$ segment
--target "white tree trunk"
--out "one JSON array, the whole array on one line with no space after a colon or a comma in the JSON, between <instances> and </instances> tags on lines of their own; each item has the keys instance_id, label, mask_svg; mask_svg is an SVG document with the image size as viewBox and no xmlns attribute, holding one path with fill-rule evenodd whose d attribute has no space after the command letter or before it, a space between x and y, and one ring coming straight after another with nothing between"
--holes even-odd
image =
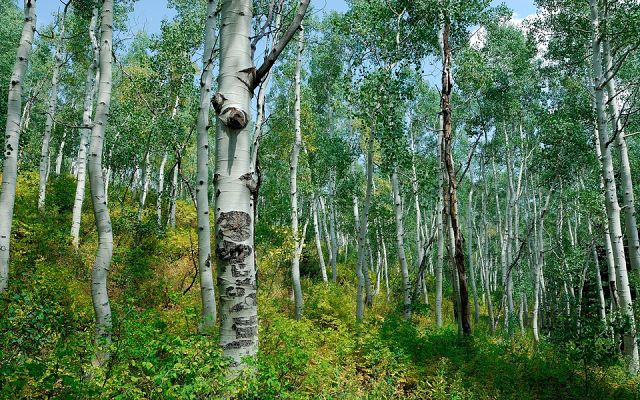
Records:
<instances>
[{"instance_id":1,"label":"white tree trunk","mask_svg":"<svg viewBox=\"0 0 640 400\"><path fill-rule=\"evenodd\" d=\"M200 80L200 94L197 121L197 160L196 197L198 236L198 264L200 272L200 282L202 309L200 331L210 333L216 322L217 314L214 283L212 269L211 242L210 213L208 189L209 189L209 135L208 131L210 126L209 116L211 93L211 87L214 58L214 46L217 40L215 32L216 26L216 12L218 5L217 0L208 0L204 37L203 69ZM172 222L175 225L175 211L173 211Z\"/></svg>"},{"instance_id":2,"label":"white tree trunk","mask_svg":"<svg viewBox=\"0 0 640 400\"><path fill-rule=\"evenodd\" d=\"M168 157L166 150L163 154L163 157L160 164L158 178L158 185L156 206L156 210L157 222L158 226L162 226L162 202L164 191L165 169Z\"/></svg>"},{"instance_id":3,"label":"white tree trunk","mask_svg":"<svg viewBox=\"0 0 640 400\"><path fill-rule=\"evenodd\" d=\"M366 290L367 296L367 304L371 303L370 294L370 283L365 274L368 275L369 271L364 267L366 262L365 257L367 248L366 247L367 240L368 220L373 188L373 159L374 139L373 132L371 132L367 144L367 155L366 178L367 176L366 191L363 212L357 224L358 242L356 272L358 282L357 291L356 314L356 319L360 321L364 316L364 305L363 290L365 285L367 286Z\"/></svg>"},{"instance_id":4,"label":"white tree trunk","mask_svg":"<svg viewBox=\"0 0 640 400\"><path fill-rule=\"evenodd\" d=\"M639 366L638 347L636 339L636 331L631 294L626 267L625 254L620 217L620 207L618 202L617 191L611 149L608 145L609 137L607 130L603 85L604 77L602 64L600 22L598 4L597 0L590 0L591 20L593 30L592 51L592 62L597 116L598 138L596 145L600 146L602 174L605 184L605 202L612 244L617 281L619 302L621 311L629 321L629 327L624 334L624 353L627 358L629 370L633 373L637 373Z\"/></svg>"},{"instance_id":5,"label":"white tree trunk","mask_svg":"<svg viewBox=\"0 0 640 400\"><path fill-rule=\"evenodd\" d=\"M402 212L402 207L400 195L400 191L397 173L397 167L394 166L391 179L392 183L393 199L393 206L395 214L397 251L400 264L402 278L404 319L410 320L412 315L411 300L411 289L409 279L408 267L404 247L404 230Z\"/></svg>"},{"instance_id":6,"label":"white tree trunk","mask_svg":"<svg viewBox=\"0 0 640 400\"><path fill-rule=\"evenodd\" d=\"M411 131L409 135L410 139L410 148L412 156L412 187L414 198L414 203L416 214L416 234L415 238L416 246L416 256L415 265L418 270L421 266L424 255L424 247L422 241L422 223L421 210L419 198L419 184L417 176L417 172L415 162L415 146L413 134Z\"/></svg>"},{"instance_id":7,"label":"white tree trunk","mask_svg":"<svg viewBox=\"0 0 640 400\"><path fill-rule=\"evenodd\" d=\"M291 211L291 224L294 246L295 246L291 264L291 272L295 305L295 316L298 320L302 317L303 309L303 299L300 278L300 267L299 263L302 249L299 229L298 208L298 191L297 178L299 157L302 146L301 115L301 73L302 55L304 48L304 30L302 26L300 28L295 71L295 79L294 90L295 94L294 117L294 128L295 134L290 163L290 189Z\"/></svg>"},{"instance_id":8,"label":"white tree trunk","mask_svg":"<svg viewBox=\"0 0 640 400\"><path fill-rule=\"evenodd\" d=\"M606 325L607 321L606 316L606 305L600 272L600 264L595 242L595 237L593 233L592 223L591 218L588 218L588 232L590 237L591 243L591 248L592 254L594 258L594 263L596 287L598 292L599 308L599 312L602 323Z\"/></svg>"},{"instance_id":9,"label":"white tree trunk","mask_svg":"<svg viewBox=\"0 0 640 400\"><path fill-rule=\"evenodd\" d=\"M473 228L473 187L471 187L468 197L467 212L468 235L467 240L467 246L469 269L472 292L474 300L474 315L476 324L480 318L480 308L477 291L475 272L475 266L473 260L473 236L472 232Z\"/></svg>"},{"instance_id":10,"label":"white tree trunk","mask_svg":"<svg viewBox=\"0 0 640 400\"><path fill-rule=\"evenodd\" d=\"M3 165L2 184L0 191L0 294L6 291L8 284L11 231L17 179L18 161L22 105L22 82L26 73L36 25L36 0L24 0L24 24L10 81L5 137L4 161Z\"/></svg>"},{"instance_id":11,"label":"white tree trunk","mask_svg":"<svg viewBox=\"0 0 640 400\"><path fill-rule=\"evenodd\" d=\"M620 168L619 172L621 184L624 214L625 218L625 230L631 267L636 274L640 274L640 242L636 217L635 201L633 187L632 176L624 127L621 120L619 100L620 95L617 91L616 79L613 76L608 79L606 86L608 96L609 112L612 119L615 137L618 150ZM603 46L605 62L605 71L613 71L613 63L608 41L604 41Z\"/></svg>"},{"instance_id":12,"label":"white tree trunk","mask_svg":"<svg viewBox=\"0 0 640 400\"><path fill-rule=\"evenodd\" d=\"M103 0L102 6L99 66L100 70L100 79L98 85L98 92L94 126L92 127L88 166L89 179L95 219L98 236L98 248L95 262L92 271L92 301L96 316L96 339L98 346L94 361L98 365L103 365L109 357L108 346L111 341L112 318L107 286L107 279L113 252L113 235L111 222L105 196L105 183L102 173L102 156L107 122L110 108L112 84L112 66L113 0Z\"/></svg>"},{"instance_id":13,"label":"white tree trunk","mask_svg":"<svg viewBox=\"0 0 640 400\"><path fill-rule=\"evenodd\" d=\"M151 169L150 154L150 150L147 150L145 155L144 164L144 174L142 184L142 191L140 199L139 209L138 216L138 220L141 221L142 219L144 208L146 203L146 199L148 194L151 178Z\"/></svg>"},{"instance_id":14,"label":"white tree trunk","mask_svg":"<svg viewBox=\"0 0 640 400\"><path fill-rule=\"evenodd\" d=\"M321 240L320 219L319 220L318 203L314 192L312 192L311 204L313 216L314 230L315 241L316 249L318 254L319 264L323 281L324 282L328 282L328 279L324 257Z\"/></svg>"},{"instance_id":15,"label":"white tree trunk","mask_svg":"<svg viewBox=\"0 0 640 400\"><path fill-rule=\"evenodd\" d=\"M54 119L56 112L58 97L58 92L59 72L63 62L62 57L62 49L64 41L65 27L65 23L67 7L66 6L60 22L59 34L54 57L54 63L52 72L51 85L48 102L45 129L42 144L39 171L39 186L38 209L44 211L46 195L46 186L49 172L50 154L50 142L54 124Z\"/></svg>"},{"instance_id":16,"label":"white tree trunk","mask_svg":"<svg viewBox=\"0 0 640 400\"><path fill-rule=\"evenodd\" d=\"M258 324L256 274L254 253L253 196L252 189L255 185L251 172L251 148L250 131L247 127L252 93L254 67L250 49L250 32L253 13L252 2L248 0L223 0L222 5L220 31L220 74L218 80L218 92L213 100L218 116L216 139L216 161L214 182L216 189L216 251L218 262L221 305L221 319L220 342L224 355L232 359L234 368L240 367L242 357L255 355L258 348L257 328Z\"/></svg>"},{"instance_id":17,"label":"white tree trunk","mask_svg":"<svg viewBox=\"0 0 640 400\"><path fill-rule=\"evenodd\" d=\"M444 251L444 241L445 237L443 217L444 219L444 173L442 159L442 154L441 150L442 146L443 130L444 130L442 117L440 117L438 127L438 188L438 199L436 215L437 231L437 252L436 275L436 324L439 328L443 326L442 312L443 292L443 273Z\"/></svg>"},{"instance_id":18,"label":"white tree trunk","mask_svg":"<svg viewBox=\"0 0 640 400\"><path fill-rule=\"evenodd\" d=\"M167 224L172 229L176 227L176 204L178 193L178 184L179 164L177 161L173 169L172 180L171 193L169 203L169 213Z\"/></svg>"},{"instance_id":19,"label":"white tree trunk","mask_svg":"<svg viewBox=\"0 0 640 400\"><path fill-rule=\"evenodd\" d=\"M336 174L334 170L331 179L331 193L332 195L329 201L329 212L330 216L329 221L330 236L331 242L331 255L332 277L333 283L337 282L337 266L338 248L336 232L336 223L335 200L337 194L336 191Z\"/></svg>"},{"instance_id":20,"label":"white tree trunk","mask_svg":"<svg viewBox=\"0 0 640 400\"><path fill-rule=\"evenodd\" d=\"M57 155L56 160L55 172L56 176L60 176L63 160L64 155L65 141L67 133L67 129L65 129L63 133L63 136L60 143Z\"/></svg>"}]
</instances>

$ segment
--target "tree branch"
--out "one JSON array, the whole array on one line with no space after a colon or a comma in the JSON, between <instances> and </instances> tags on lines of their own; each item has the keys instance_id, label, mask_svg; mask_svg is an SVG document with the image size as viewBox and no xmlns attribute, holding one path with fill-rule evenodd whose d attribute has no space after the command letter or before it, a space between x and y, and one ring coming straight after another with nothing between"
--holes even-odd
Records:
<instances>
[{"instance_id":1,"label":"tree branch","mask_svg":"<svg viewBox=\"0 0 640 400\"><path fill-rule=\"evenodd\" d=\"M256 76L252 85L252 89L256 88L264 78L270 70L281 53L299 29L308 7L310 3L310 0L301 0L299 7L290 25L279 41L272 49L270 53L265 58L262 65L256 70Z\"/></svg>"}]
</instances>

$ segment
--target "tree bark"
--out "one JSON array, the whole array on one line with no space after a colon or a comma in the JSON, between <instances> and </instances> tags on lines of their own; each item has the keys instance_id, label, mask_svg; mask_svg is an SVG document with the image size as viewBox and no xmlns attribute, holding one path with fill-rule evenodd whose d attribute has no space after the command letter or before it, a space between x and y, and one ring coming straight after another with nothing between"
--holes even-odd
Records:
<instances>
[{"instance_id":1,"label":"tree bark","mask_svg":"<svg viewBox=\"0 0 640 400\"><path fill-rule=\"evenodd\" d=\"M214 284L212 270L210 214L208 189L209 185L209 141L208 132L210 125L209 117L211 84L214 56L214 46L217 40L215 32L216 26L216 20L217 0L209 0L207 7L207 18L205 24L203 64L203 68L200 80L200 89L199 106L197 120L197 160L196 197L198 236L198 265L200 273L200 281L202 308L200 330L205 333L210 333L216 323L217 315Z\"/></svg>"},{"instance_id":2,"label":"tree bark","mask_svg":"<svg viewBox=\"0 0 640 400\"><path fill-rule=\"evenodd\" d=\"M371 132L367 142L367 156L366 175L367 179L366 186L366 191L363 212L357 224L358 242L356 273L358 279L356 313L356 320L361 321L364 316L364 305L363 290L366 284L366 300L366 304L369 305L373 302L370 296L370 283L365 274L366 252L367 250L366 246L367 240L368 220L372 195L373 189L373 166L374 133ZM368 276L368 268L366 273Z\"/></svg>"},{"instance_id":3,"label":"tree bark","mask_svg":"<svg viewBox=\"0 0 640 400\"><path fill-rule=\"evenodd\" d=\"M467 246L468 250L469 269L471 282L472 292L474 300L474 317L476 323L480 320L480 308L477 291L474 265L472 257L473 257L473 210L473 187L470 188L467 209L468 239Z\"/></svg>"},{"instance_id":4,"label":"tree bark","mask_svg":"<svg viewBox=\"0 0 640 400\"><path fill-rule=\"evenodd\" d=\"M310 2L303 0L293 21L281 39L265 59L264 63L258 70L254 67L251 53L250 33L253 16L252 0L223 0L221 9L220 40L220 73L218 79L218 91L212 102L218 118L216 138L216 161L214 181L216 189L216 252L218 260L221 307L220 343L225 357L231 357L233 369L244 367L241 361L244 356L254 357L258 348L257 327L258 323L256 273L254 254L254 222L253 205L257 184L251 170L251 145L249 124L251 96L299 26Z\"/></svg>"},{"instance_id":5,"label":"tree bark","mask_svg":"<svg viewBox=\"0 0 640 400\"><path fill-rule=\"evenodd\" d=\"M99 61L100 75L98 86L97 104L95 116L95 123L92 128L88 167L90 186L96 226L98 234L98 248L95 262L92 271L92 300L96 318L96 340L98 348L93 362L99 366L103 365L109 358L108 347L111 341L112 325L112 318L107 286L107 280L113 252L113 235L111 221L105 197L105 183L102 173L102 159L103 147L111 100L112 80L112 58L113 12L114 0L103 0L102 5L100 49Z\"/></svg>"},{"instance_id":6,"label":"tree bark","mask_svg":"<svg viewBox=\"0 0 640 400\"><path fill-rule=\"evenodd\" d=\"M39 187L38 208L40 211L44 210L46 195L46 186L49 172L50 152L50 142L54 124L54 120L56 112L58 97L59 72L63 62L62 57L62 49L64 41L65 27L65 22L67 9L71 2L69 2L65 5L63 14L60 21L59 36L56 46L51 82L51 87L49 95L45 128L42 144L39 171Z\"/></svg>"},{"instance_id":7,"label":"tree bark","mask_svg":"<svg viewBox=\"0 0 640 400\"><path fill-rule=\"evenodd\" d=\"M403 313L405 320L410 320L412 316L411 291L408 268L404 247L404 230L402 205L400 195L400 191L397 173L397 166L394 166L391 178L392 183L393 205L395 214L396 230L396 243L402 278L403 300Z\"/></svg>"},{"instance_id":8,"label":"tree bark","mask_svg":"<svg viewBox=\"0 0 640 400\"><path fill-rule=\"evenodd\" d=\"M616 77L610 76L607 81L606 88L608 96L609 111L612 121L619 159L620 167L619 174L621 183L623 206L625 220L625 230L630 261L631 266L635 274L640 274L640 242L636 217L635 200L633 186L632 175L624 127L621 120L621 115L619 101L620 94L617 91ZM609 42L606 39L603 43L603 51L605 62L605 71L609 72L613 70L613 64Z\"/></svg>"},{"instance_id":9,"label":"tree bark","mask_svg":"<svg viewBox=\"0 0 640 400\"><path fill-rule=\"evenodd\" d=\"M162 226L162 202L164 191L165 169L168 157L166 150L163 154L163 157L160 164L158 178L158 185L156 205L156 210L157 222L158 226Z\"/></svg>"},{"instance_id":10,"label":"tree bark","mask_svg":"<svg viewBox=\"0 0 640 400\"><path fill-rule=\"evenodd\" d=\"M605 202L614 258L616 272L620 310L629 322L629 326L623 336L624 348L624 353L627 359L629 371L635 374L638 370L639 366L638 347L636 339L636 331L631 294L626 266L624 245L620 217L620 207L618 201L614 170L607 128L603 85L604 77L602 64L601 45L600 18L597 0L590 0L591 18L593 32L592 45L592 61L597 121L598 138L596 145L600 147L602 175L605 183Z\"/></svg>"},{"instance_id":11,"label":"tree bark","mask_svg":"<svg viewBox=\"0 0 640 400\"><path fill-rule=\"evenodd\" d=\"M295 316L298 320L302 317L303 311L303 298L300 277L300 267L299 265L302 247L299 230L298 209L298 190L297 179L299 156L302 146L301 117L301 71L302 55L304 48L304 31L302 25L300 29L296 61L294 90L295 94L294 115L294 128L295 134L290 163L290 189L291 211L291 224L294 246L295 246L291 264L291 272L295 306Z\"/></svg>"},{"instance_id":12,"label":"tree bark","mask_svg":"<svg viewBox=\"0 0 640 400\"><path fill-rule=\"evenodd\" d=\"M460 318L462 326L462 334L471 335L471 327L469 315L469 304L462 235L458 220L457 181L452 152L452 129L450 97L452 89L451 66L451 50L449 46L449 22L445 19L442 35L443 70L442 77L442 94L441 98L442 106L443 132L442 154L448 183L445 195L445 208L450 220L450 226L453 231L454 243L451 243L452 259L455 267L459 284L460 308Z\"/></svg>"},{"instance_id":13,"label":"tree bark","mask_svg":"<svg viewBox=\"0 0 640 400\"><path fill-rule=\"evenodd\" d=\"M98 10L97 6L92 9L92 14L89 26L89 35L92 51L92 59L87 70L85 82L85 93L83 107L82 123L83 127L80 130L80 140L77 158L77 182L72 217L71 233L73 246L77 250L79 246L79 236L81 224L82 210L85 195L87 163L87 155L91 130L90 126L93 118L93 112L94 100L96 89L96 84L99 78L99 71L98 67L99 59L99 48L96 36L96 30L98 15Z\"/></svg>"},{"instance_id":14,"label":"tree bark","mask_svg":"<svg viewBox=\"0 0 640 400\"><path fill-rule=\"evenodd\" d=\"M323 281L324 283L328 282L328 279L322 246L321 239L321 233L319 216L318 207L318 202L316 197L315 192L312 192L311 204L313 216L314 230L315 241L316 249L318 254L319 264Z\"/></svg>"},{"instance_id":15,"label":"tree bark","mask_svg":"<svg viewBox=\"0 0 640 400\"><path fill-rule=\"evenodd\" d=\"M26 73L33 41L36 24L36 0L24 0L24 24L10 81L5 136L5 143L2 182L0 197L0 294L5 292L8 285L11 236L13 214L15 199L17 177L19 146L22 111L22 82Z\"/></svg>"},{"instance_id":16,"label":"tree bark","mask_svg":"<svg viewBox=\"0 0 640 400\"><path fill-rule=\"evenodd\" d=\"M56 160L55 172L56 176L60 176L63 162L64 154L65 142L67 133L67 129L65 127L63 134L59 147L57 155Z\"/></svg>"}]
</instances>

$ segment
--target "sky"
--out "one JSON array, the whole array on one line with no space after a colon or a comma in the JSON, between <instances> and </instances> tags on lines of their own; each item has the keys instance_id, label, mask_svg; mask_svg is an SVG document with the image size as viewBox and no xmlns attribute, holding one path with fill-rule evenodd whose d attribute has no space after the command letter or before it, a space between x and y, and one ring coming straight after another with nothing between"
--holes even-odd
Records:
<instances>
[{"instance_id":1,"label":"sky","mask_svg":"<svg viewBox=\"0 0 640 400\"><path fill-rule=\"evenodd\" d=\"M130 25L134 31L144 30L150 33L155 33L159 32L161 21L166 18L171 18L173 15L172 10L167 9L167 0L137 0L134 11L130 17ZM39 0L37 13L38 17L37 23L39 27L46 25L52 21L54 13L63 7L62 0ZM514 10L516 18L522 18L535 13L536 9L534 4L534 0L492 0L493 5L504 3L510 8ZM345 11L347 7L345 0L312 0L311 4L315 9L328 11L332 10L341 11Z\"/></svg>"}]
</instances>

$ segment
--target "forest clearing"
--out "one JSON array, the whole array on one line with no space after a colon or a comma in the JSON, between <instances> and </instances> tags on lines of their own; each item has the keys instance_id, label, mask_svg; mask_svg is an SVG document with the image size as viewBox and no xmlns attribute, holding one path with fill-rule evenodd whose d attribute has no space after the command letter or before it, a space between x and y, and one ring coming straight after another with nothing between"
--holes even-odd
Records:
<instances>
[{"instance_id":1,"label":"forest clearing","mask_svg":"<svg viewBox=\"0 0 640 400\"><path fill-rule=\"evenodd\" d=\"M7 127L0 139L0 399L639 399L640 240L635 206L640 184L640 2L629 0L227 0L0 0L0 125Z\"/></svg>"}]
</instances>

